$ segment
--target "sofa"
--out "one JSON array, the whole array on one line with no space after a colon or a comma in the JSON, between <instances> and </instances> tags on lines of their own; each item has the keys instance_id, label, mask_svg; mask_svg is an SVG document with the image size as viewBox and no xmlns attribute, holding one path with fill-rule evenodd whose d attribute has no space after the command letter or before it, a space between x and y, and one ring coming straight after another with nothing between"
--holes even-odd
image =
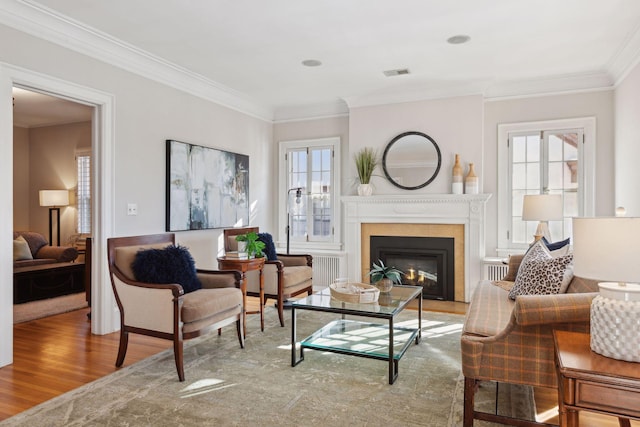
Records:
<instances>
[{"instance_id":1,"label":"sofa","mask_svg":"<svg viewBox=\"0 0 640 427\"><path fill-rule=\"evenodd\" d=\"M74 261L78 257L78 252L76 248L68 246L50 246L45 237L40 233L28 231L13 231L13 237L14 241L21 236L28 243L30 255L16 257L16 244L14 243L14 268L27 267L36 265L51 264Z\"/></svg>"},{"instance_id":2,"label":"sofa","mask_svg":"<svg viewBox=\"0 0 640 427\"><path fill-rule=\"evenodd\" d=\"M13 233L14 243L14 304L55 297L85 291L84 280L85 266L83 262L75 262L78 255L77 248L65 246L50 246L44 236L37 232L25 231L16 231Z\"/></svg>"},{"instance_id":3,"label":"sofa","mask_svg":"<svg viewBox=\"0 0 640 427\"><path fill-rule=\"evenodd\" d=\"M483 281L478 284L468 308L461 337L462 372L465 378L464 401L464 427L472 426L475 419L514 425L538 425L534 423L528 424L499 415L474 411L474 394L480 381L491 381L540 387L557 387L552 330L557 329L588 331L589 327L591 301L597 294L597 282L573 276L565 293L515 296L515 300L509 298L509 291L513 285L524 255L514 255L510 257L506 281Z\"/></svg>"}]
</instances>

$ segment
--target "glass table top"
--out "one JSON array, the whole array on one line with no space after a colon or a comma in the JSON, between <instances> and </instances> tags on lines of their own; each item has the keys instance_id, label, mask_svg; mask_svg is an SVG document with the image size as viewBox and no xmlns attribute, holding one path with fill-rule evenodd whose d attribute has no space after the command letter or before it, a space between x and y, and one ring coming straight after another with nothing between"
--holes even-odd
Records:
<instances>
[{"instance_id":1,"label":"glass table top","mask_svg":"<svg viewBox=\"0 0 640 427\"><path fill-rule=\"evenodd\" d=\"M422 287L418 286L405 286L397 285L392 288L390 293L381 293L376 303L354 303L346 302L332 298L328 288L301 299L292 302L292 306L296 308L311 309L340 313L344 312L357 313L361 313L365 315L377 315L385 317L390 317L394 316L405 308L408 303L422 293Z\"/></svg>"}]
</instances>

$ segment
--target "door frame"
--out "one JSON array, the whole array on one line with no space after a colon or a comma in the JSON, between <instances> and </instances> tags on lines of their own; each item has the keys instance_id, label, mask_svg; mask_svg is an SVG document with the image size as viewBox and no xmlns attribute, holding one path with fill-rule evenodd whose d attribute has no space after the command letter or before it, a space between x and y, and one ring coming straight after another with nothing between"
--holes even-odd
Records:
<instances>
[{"instance_id":1,"label":"door frame","mask_svg":"<svg viewBox=\"0 0 640 427\"><path fill-rule=\"evenodd\" d=\"M120 320L108 273L106 250L106 239L114 234L114 121L115 95L9 64L0 62L0 118L0 138L3 154L0 158L0 182L7 183L0 188L0 367L13 363L13 267L12 263L13 201L13 121L12 88L17 86L94 107L92 125L92 207L93 264L91 274L91 329L92 333L101 335L116 331L120 328Z\"/></svg>"}]
</instances>

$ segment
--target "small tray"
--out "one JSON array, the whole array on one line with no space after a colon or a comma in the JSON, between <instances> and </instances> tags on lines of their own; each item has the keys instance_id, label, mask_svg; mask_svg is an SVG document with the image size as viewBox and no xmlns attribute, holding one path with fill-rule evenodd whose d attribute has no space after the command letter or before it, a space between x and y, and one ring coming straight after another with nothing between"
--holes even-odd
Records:
<instances>
[{"instance_id":1,"label":"small tray","mask_svg":"<svg viewBox=\"0 0 640 427\"><path fill-rule=\"evenodd\" d=\"M329 285L331 296L336 299L341 301L353 303L376 303L378 300L380 292L377 288L369 284L361 283L349 283L344 287L339 287L335 282Z\"/></svg>"}]
</instances>

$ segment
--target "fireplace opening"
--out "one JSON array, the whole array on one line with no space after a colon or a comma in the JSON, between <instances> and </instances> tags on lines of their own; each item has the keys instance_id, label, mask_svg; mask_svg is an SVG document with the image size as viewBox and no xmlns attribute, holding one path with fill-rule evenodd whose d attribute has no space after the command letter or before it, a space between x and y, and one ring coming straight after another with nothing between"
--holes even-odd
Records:
<instances>
[{"instance_id":1,"label":"fireplace opening","mask_svg":"<svg viewBox=\"0 0 640 427\"><path fill-rule=\"evenodd\" d=\"M382 260L385 265L393 266L402 271L402 284L406 285L423 286L423 299L430 299L454 301L454 238L428 237L382 236L370 236L370 259L371 263Z\"/></svg>"}]
</instances>

